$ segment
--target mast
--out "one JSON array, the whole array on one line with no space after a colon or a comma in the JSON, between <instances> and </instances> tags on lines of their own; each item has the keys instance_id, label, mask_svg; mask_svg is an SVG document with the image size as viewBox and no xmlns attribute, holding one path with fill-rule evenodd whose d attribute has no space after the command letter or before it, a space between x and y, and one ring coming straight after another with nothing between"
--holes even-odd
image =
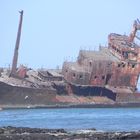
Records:
<instances>
[{"instance_id":1,"label":"mast","mask_svg":"<svg viewBox=\"0 0 140 140\"><path fill-rule=\"evenodd\" d=\"M11 74L9 75L13 76L16 75L17 64L18 58L18 51L20 43L21 31L22 26L23 14L23 10L18 12L20 13L20 17L18 29L16 42L15 47L13 59L12 63L12 67Z\"/></svg>"},{"instance_id":2,"label":"mast","mask_svg":"<svg viewBox=\"0 0 140 140\"><path fill-rule=\"evenodd\" d=\"M132 32L130 33L129 37L129 41L132 42L133 42L135 37L140 40L140 39L137 35L136 37L137 30L140 30L140 23L139 19L138 19L134 21L133 26Z\"/></svg>"}]
</instances>

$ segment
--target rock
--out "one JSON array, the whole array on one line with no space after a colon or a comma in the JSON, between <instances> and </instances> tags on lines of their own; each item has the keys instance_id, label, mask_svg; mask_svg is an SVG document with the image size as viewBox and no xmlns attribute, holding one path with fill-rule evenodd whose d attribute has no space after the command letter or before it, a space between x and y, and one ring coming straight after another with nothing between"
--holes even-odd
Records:
<instances>
[{"instance_id":1,"label":"rock","mask_svg":"<svg viewBox=\"0 0 140 140\"><path fill-rule=\"evenodd\" d=\"M63 129L45 129L35 128L19 127L15 127L7 126L9 127L4 127L0 128L0 140L37 140L75 140L113 140L140 140L140 131L134 132L101 132L95 131L96 129L92 128L94 129L80 130L81 131L68 132Z\"/></svg>"}]
</instances>

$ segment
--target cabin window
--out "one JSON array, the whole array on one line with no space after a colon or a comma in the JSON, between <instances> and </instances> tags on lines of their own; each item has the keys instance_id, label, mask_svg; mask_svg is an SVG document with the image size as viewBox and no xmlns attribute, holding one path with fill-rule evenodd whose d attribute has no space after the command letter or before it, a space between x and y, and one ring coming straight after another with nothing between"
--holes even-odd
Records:
<instances>
[{"instance_id":1,"label":"cabin window","mask_svg":"<svg viewBox=\"0 0 140 140\"><path fill-rule=\"evenodd\" d=\"M106 79L105 78L104 74L102 77L102 80Z\"/></svg>"},{"instance_id":2,"label":"cabin window","mask_svg":"<svg viewBox=\"0 0 140 140\"><path fill-rule=\"evenodd\" d=\"M107 74L106 77L105 84L106 86L109 82L111 78L112 74Z\"/></svg>"},{"instance_id":3,"label":"cabin window","mask_svg":"<svg viewBox=\"0 0 140 140\"><path fill-rule=\"evenodd\" d=\"M135 68L135 64L132 64L132 68Z\"/></svg>"},{"instance_id":4,"label":"cabin window","mask_svg":"<svg viewBox=\"0 0 140 140\"><path fill-rule=\"evenodd\" d=\"M84 77L81 75L78 77L81 79Z\"/></svg>"},{"instance_id":5,"label":"cabin window","mask_svg":"<svg viewBox=\"0 0 140 140\"><path fill-rule=\"evenodd\" d=\"M122 67L125 67L125 64L123 64Z\"/></svg>"},{"instance_id":6,"label":"cabin window","mask_svg":"<svg viewBox=\"0 0 140 140\"><path fill-rule=\"evenodd\" d=\"M96 77L98 76L94 76L94 79L98 78Z\"/></svg>"},{"instance_id":7,"label":"cabin window","mask_svg":"<svg viewBox=\"0 0 140 140\"><path fill-rule=\"evenodd\" d=\"M92 62L90 60L89 64L90 68L92 66Z\"/></svg>"},{"instance_id":8,"label":"cabin window","mask_svg":"<svg viewBox=\"0 0 140 140\"><path fill-rule=\"evenodd\" d=\"M123 55L125 59L128 59L128 53L126 52L125 51Z\"/></svg>"},{"instance_id":9,"label":"cabin window","mask_svg":"<svg viewBox=\"0 0 140 140\"><path fill-rule=\"evenodd\" d=\"M118 64L118 68L119 67L122 65Z\"/></svg>"}]
</instances>

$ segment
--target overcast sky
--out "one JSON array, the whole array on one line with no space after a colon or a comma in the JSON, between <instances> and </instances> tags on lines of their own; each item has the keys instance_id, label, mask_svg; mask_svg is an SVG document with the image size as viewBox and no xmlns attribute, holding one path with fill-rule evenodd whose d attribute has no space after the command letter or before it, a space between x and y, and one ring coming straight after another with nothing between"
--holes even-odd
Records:
<instances>
[{"instance_id":1,"label":"overcast sky","mask_svg":"<svg viewBox=\"0 0 140 140\"><path fill-rule=\"evenodd\" d=\"M24 10L23 24L22 29L21 41L20 45L19 54L18 64L23 64L29 67L36 68L55 68L58 66L61 68L64 60L68 60L72 61L76 60L80 49L95 50L98 48L99 44L106 46L107 44L107 37L109 33L128 34L130 33L133 22L135 19L140 18L140 12L139 8L140 4L140 0L0 0L0 65L2 67L8 67L12 62L17 32L19 21L19 15L18 11L22 9Z\"/></svg>"}]
</instances>

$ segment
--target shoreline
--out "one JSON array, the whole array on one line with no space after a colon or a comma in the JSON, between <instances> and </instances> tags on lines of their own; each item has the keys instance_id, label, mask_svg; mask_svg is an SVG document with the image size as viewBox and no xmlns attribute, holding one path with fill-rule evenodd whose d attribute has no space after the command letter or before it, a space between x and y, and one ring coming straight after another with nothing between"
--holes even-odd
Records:
<instances>
[{"instance_id":1,"label":"shoreline","mask_svg":"<svg viewBox=\"0 0 140 140\"><path fill-rule=\"evenodd\" d=\"M46 105L36 105L38 104L34 105L29 104L27 105L0 105L0 111L4 109L36 109L43 108L54 109L73 108L140 108L140 103L116 103L114 104L62 104Z\"/></svg>"},{"instance_id":2,"label":"shoreline","mask_svg":"<svg viewBox=\"0 0 140 140\"><path fill-rule=\"evenodd\" d=\"M94 129L88 129L75 131L71 132L67 131L64 129L47 129L22 127L15 127L9 126L7 127L0 127L0 139L13 140L23 139L34 140L49 140L47 139L54 140L74 140L80 139L85 140L94 140L92 139L101 140L125 140L139 140L140 138L140 131L122 132L105 132L97 131L97 130L93 128Z\"/></svg>"}]
</instances>

